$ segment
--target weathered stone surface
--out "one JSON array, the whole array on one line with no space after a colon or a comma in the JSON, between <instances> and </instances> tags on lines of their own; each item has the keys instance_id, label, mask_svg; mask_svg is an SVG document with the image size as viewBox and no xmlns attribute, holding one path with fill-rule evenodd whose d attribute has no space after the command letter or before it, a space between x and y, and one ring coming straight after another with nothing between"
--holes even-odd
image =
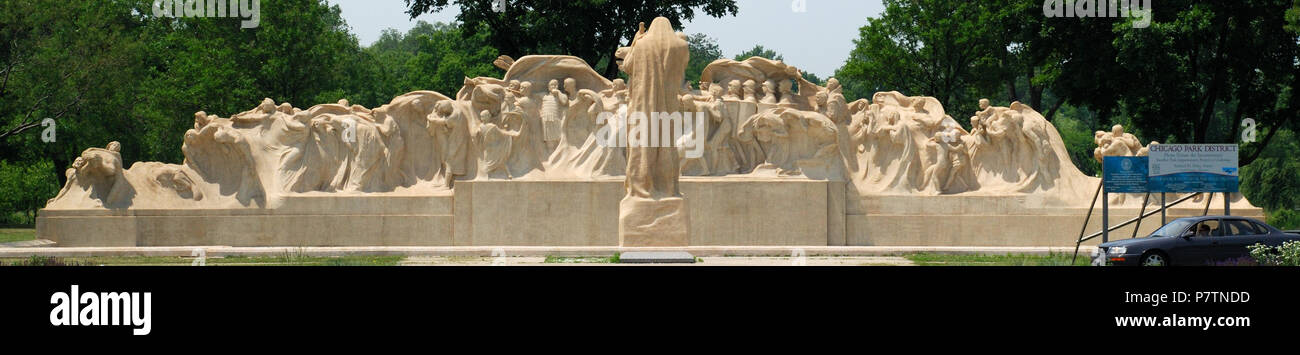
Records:
<instances>
[{"instance_id":1,"label":"weathered stone surface","mask_svg":"<svg viewBox=\"0 0 1300 355\"><path fill-rule=\"evenodd\" d=\"M631 196L626 196L620 203L620 212L619 229L620 245L626 247L661 247L688 246L690 239L690 217L687 200L683 198L672 198L648 199Z\"/></svg>"}]
</instances>

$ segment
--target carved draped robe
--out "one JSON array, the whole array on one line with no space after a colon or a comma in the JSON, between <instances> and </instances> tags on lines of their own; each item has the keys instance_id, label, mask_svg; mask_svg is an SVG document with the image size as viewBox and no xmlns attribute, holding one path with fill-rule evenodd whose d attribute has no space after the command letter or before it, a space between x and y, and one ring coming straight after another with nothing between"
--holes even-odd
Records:
<instances>
[{"instance_id":1,"label":"carved draped robe","mask_svg":"<svg viewBox=\"0 0 1300 355\"><path fill-rule=\"evenodd\" d=\"M680 102L678 98L689 56L688 44L676 35L667 19L657 17L644 36L636 40L624 61L624 70L629 76L629 114L633 116L641 115L648 120L657 112L669 113L680 111ZM672 145L672 141L665 144L661 142L660 147L635 146L628 149L627 177L625 184L628 197L635 197L655 199L665 197L680 196L678 184L680 170L676 147L661 147Z\"/></svg>"}]
</instances>

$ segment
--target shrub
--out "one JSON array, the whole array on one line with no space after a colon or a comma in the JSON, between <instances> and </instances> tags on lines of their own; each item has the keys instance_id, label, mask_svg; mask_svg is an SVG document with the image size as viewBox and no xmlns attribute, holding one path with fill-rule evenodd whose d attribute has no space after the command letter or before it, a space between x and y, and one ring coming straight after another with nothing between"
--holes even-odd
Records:
<instances>
[{"instance_id":1,"label":"shrub","mask_svg":"<svg viewBox=\"0 0 1300 355\"><path fill-rule=\"evenodd\" d=\"M10 264L12 266L80 266L83 264L73 261L69 261L53 257L33 255L26 259L17 261Z\"/></svg>"},{"instance_id":2,"label":"shrub","mask_svg":"<svg viewBox=\"0 0 1300 355\"><path fill-rule=\"evenodd\" d=\"M1267 215L1267 223L1277 228L1287 230L1296 229L1300 229L1300 211L1288 209L1278 209L1270 211Z\"/></svg>"},{"instance_id":3,"label":"shrub","mask_svg":"<svg viewBox=\"0 0 1300 355\"><path fill-rule=\"evenodd\" d=\"M1289 241L1278 247L1271 247L1261 244L1256 244L1249 247L1251 256L1262 265L1269 266L1300 266L1300 241Z\"/></svg>"}]
</instances>

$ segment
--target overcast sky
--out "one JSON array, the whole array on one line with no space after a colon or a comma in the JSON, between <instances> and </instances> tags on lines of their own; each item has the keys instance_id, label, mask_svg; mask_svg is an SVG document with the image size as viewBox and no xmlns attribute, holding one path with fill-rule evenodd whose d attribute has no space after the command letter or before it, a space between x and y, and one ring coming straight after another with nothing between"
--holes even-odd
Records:
<instances>
[{"instance_id":1,"label":"overcast sky","mask_svg":"<svg viewBox=\"0 0 1300 355\"><path fill-rule=\"evenodd\" d=\"M705 33L717 41L725 56L730 57L760 44L783 55L786 62L824 78L831 76L845 61L861 26L865 25L867 17L876 17L884 10L880 0L806 0L806 12L793 12L792 0L737 0L739 15L714 18L698 12L696 18L682 29L688 33ZM382 30L390 28L406 31L413 27L416 21L439 22L452 22L459 10L449 6L443 13L423 15L412 21L404 12L406 8L404 0L327 0L332 4L339 5L346 20L363 45L369 45L378 38Z\"/></svg>"}]
</instances>

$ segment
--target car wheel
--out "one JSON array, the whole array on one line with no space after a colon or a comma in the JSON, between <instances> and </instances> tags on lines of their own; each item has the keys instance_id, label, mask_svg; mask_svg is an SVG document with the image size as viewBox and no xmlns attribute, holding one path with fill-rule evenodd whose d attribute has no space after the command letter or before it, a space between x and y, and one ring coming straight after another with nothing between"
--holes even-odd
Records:
<instances>
[{"instance_id":1,"label":"car wheel","mask_svg":"<svg viewBox=\"0 0 1300 355\"><path fill-rule=\"evenodd\" d=\"M1140 260L1140 266L1166 266L1170 265L1168 257L1163 253L1156 251L1144 253Z\"/></svg>"}]
</instances>

